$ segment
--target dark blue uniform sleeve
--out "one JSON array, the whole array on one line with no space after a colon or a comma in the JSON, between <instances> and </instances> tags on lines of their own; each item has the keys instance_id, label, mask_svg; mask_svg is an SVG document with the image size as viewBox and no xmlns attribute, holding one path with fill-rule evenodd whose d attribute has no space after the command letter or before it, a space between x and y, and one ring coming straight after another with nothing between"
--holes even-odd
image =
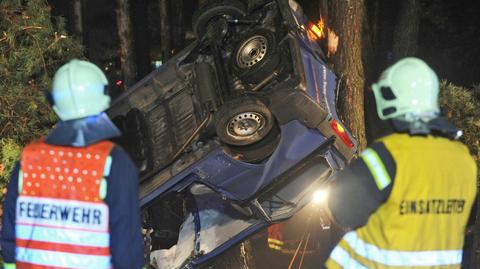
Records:
<instances>
[{"instance_id":1,"label":"dark blue uniform sleeve","mask_svg":"<svg viewBox=\"0 0 480 269\"><path fill-rule=\"evenodd\" d=\"M21 165L17 164L14 169L11 175L10 181L7 187L7 191L3 206L3 212L2 227L0 245L1 243L2 255L5 263L15 263L15 226L16 206L16 202L18 195L18 178L20 166Z\"/></svg>"},{"instance_id":2,"label":"dark blue uniform sleeve","mask_svg":"<svg viewBox=\"0 0 480 269\"><path fill-rule=\"evenodd\" d=\"M393 186L396 173L396 163L384 144L380 142L377 142L368 147L377 154L392 181L384 189L379 189L371 172L362 158L353 161L350 166L336 174L330 188L328 202L328 206L336 222L345 228L356 228L366 224L370 215L373 213L386 201L390 194Z\"/></svg>"},{"instance_id":3,"label":"dark blue uniform sleeve","mask_svg":"<svg viewBox=\"0 0 480 269\"><path fill-rule=\"evenodd\" d=\"M109 206L110 220L111 248L112 261L114 269L138 269L143 267L144 263L143 239L141 233L138 190L138 171L134 164L126 153L120 147L116 146L111 152L112 164L109 176L107 178L107 195L105 199L106 204Z\"/></svg>"}]
</instances>

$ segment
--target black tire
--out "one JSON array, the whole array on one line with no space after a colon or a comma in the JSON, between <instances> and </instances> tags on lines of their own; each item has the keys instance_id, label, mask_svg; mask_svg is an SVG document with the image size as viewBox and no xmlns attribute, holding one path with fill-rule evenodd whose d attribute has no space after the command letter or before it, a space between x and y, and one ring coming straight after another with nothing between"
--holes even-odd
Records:
<instances>
[{"instance_id":1,"label":"black tire","mask_svg":"<svg viewBox=\"0 0 480 269\"><path fill-rule=\"evenodd\" d=\"M274 152L278 145L280 141L280 129L275 123L271 131L260 141L256 143L250 145L244 146L228 146L224 147L225 152L234 158L244 162L251 163L259 163L263 161L267 158Z\"/></svg>"},{"instance_id":2,"label":"black tire","mask_svg":"<svg viewBox=\"0 0 480 269\"><path fill-rule=\"evenodd\" d=\"M274 123L273 117L268 107L258 99L254 97L241 97L225 102L215 114L214 119L216 132L221 141L229 145L240 146L250 145L258 142L264 138L270 131Z\"/></svg>"},{"instance_id":3,"label":"black tire","mask_svg":"<svg viewBox=\"0 0 480 269\"><path fill-rule=\"evenodd\" d=\"M257 83L264 79L269 75L272 74L277 67L280 61L280 54L274 33L266 29L257 29L247 34L239 43L231 57L232 71L242 80L247 83Z\"/></svg>"},{"instance_id":4,"label":"black tire","mask_svg":"<svg viewBox=\"0 0 480 269\"><path fill-rule=\"evenodd\" d=\"M204 36L207 31L207 27L209 22L213 19L217 17L225 15L230 17L239 19L246 16L246 8L244 4L238 1L234 0L215 0L217 1L212 1L201 7L194 14L192 20L192 28L197 38L200 39Z\"/></svg>"}]
</instances>

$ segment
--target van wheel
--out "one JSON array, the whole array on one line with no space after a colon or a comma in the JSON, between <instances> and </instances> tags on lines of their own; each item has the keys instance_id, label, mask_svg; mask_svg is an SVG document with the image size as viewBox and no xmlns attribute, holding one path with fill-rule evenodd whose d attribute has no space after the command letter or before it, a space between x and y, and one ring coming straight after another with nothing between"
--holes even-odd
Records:
<instances>
[{"instance_id":1,"label":"van wheel","mask_svg":"<svg viewBox=\"0 0 480 269\"><path fill-rule=\"evenodd\" d=\"M238 146L244 146L253 144L263 139L270 131L274 123L273 117L269 109L259 99L252 97L243 97L228 101L215 113L214 120L215 120L216 132L221 141L229 145Z\"/></svg>"},{"instance_id":2,"label":"van wheel","mask_svg":"<svg viewBox=\"0 0 480 269\"><path fill-rule=\"evenodd\" d=\"M245 82L250 83L258 83L266 77L274 72L280 61L280 56L277 42L274 33L266 29L257 29L246 35L239 43L231 57L232 67L234 73Z\"/></svg>"},{"instance_id":3,"label":"van wheel","mask_svg":"<svg viewBox=\"0 0 480 269\"><path fill-rule=\"evenodd\" d=\"M273 154L278 145L280 141L281 135L280 128L275 124L270 132L260 141L250 145L244 146L228 146L224 147L225 152L234 158L241 161L249 163L260 163L266 159Z\"/></svg>"},{"instance_id":4,"label":"van wheel","mask_svg":"<svg viewBox=\"0 0 480 269\"><path fill-rule=\"evenodd\" d=\"M227 18L238 19L244 17L246 14L246 8L244 4L238 1L234 0L224 0L222 1L212 1L202 6L194 15L192 21L193 30L197 38L200 39L207 33L208 25L211 23L216 21L221 18Z\"/></svg>"}]
</instances>

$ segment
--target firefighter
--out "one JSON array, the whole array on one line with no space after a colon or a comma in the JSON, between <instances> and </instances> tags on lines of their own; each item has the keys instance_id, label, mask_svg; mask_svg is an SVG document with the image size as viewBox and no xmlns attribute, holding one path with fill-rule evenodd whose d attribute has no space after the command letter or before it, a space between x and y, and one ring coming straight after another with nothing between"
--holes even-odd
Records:
<instances>
[{"instance_id":1,"label":"firefighter","mask_svg":"<svg viewBox=\"0 0 480 269\"><path fill-rule=\"evenodd\" d=\"M9 183L4 205L3 226L1 242L5 268L114 268L137 269L143 267L143 241L141 233L138 198L138 173L136 167L125 152L107 139L119 136L120 132L103 112L109 107L110 99L106 91L108 82L103 72L94 64L80 60L72 60L60 68L55 75L52 89L49 94L54 110L60 119L49 135L26 146L22 152L21 159L14 169Z\"/></svg>"},{"instance_id":2,"label":"firefighter","mask_svg":"<svg viewBox=\"0 0 480 269\"><path fill-rule=\"evenodd\" d=\"M270 250L282 252L284 244L283 237L283 225L281 224L272 224L272 225L268 227L267 232L268 236L267 239L267 243Z\"/></svg>"},{"instance_id":3,"label":"firefighter","mask_svg":"<svg viewBox=\"0 0 480 269\"><path fill-rule=\"evenodd\" d=\"M439 91L439 81L433 70L422 60L415 58L406 58L399 61L384 71L377 83L372 85L377 106L377 113L382 120L390 120L394 128L394 133L379 139L362 152L359 159L353 162L350 167L337 174L329 190L327 205L334 219L343 227L351 228L333 250L326 264L328 268L460 268L462 260L462 250L466 225L476 194L477 167L466 146L456 140L461 132L439 115L438 95Z\"/></svg>"}]
</instances>

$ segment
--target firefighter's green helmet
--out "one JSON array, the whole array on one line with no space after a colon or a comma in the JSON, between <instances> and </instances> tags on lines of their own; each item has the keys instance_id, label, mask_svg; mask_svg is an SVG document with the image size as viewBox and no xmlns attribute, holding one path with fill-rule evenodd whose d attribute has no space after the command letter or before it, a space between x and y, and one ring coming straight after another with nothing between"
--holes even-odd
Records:
<instances>
[{"instance_id":1,"label":"firefighter's green helmet","mask_svg":"<svg viewBox=\"0 0 480 269\"><path fill-rule=\"evenodd\" d=\"M56 113L62 121L77 119L99 114L107 109L110 103L110 98L106 92L106 88L108 81L101 69L92 63L86 61L74 59L61 67L56 73L53 80L53 85L51 93L53 108Z\"/></svg>"},{"instance_id":2,"label":"firefighter's green helmet","mask_svg":"<svg viewBox=\"0 0 480 269\"><path fill-rule=\"evenodd\" d=\"M439 90L439 83L438 78L434 71L423 61L417 58L409 57L400 60L385 70L382 74L378 82L372 85L377 107L377 113L382 120L391 119L400 119L411 122L419 120L428 121L438 116L439 112L438 98Z\"/></svg>"}]
</instances>

